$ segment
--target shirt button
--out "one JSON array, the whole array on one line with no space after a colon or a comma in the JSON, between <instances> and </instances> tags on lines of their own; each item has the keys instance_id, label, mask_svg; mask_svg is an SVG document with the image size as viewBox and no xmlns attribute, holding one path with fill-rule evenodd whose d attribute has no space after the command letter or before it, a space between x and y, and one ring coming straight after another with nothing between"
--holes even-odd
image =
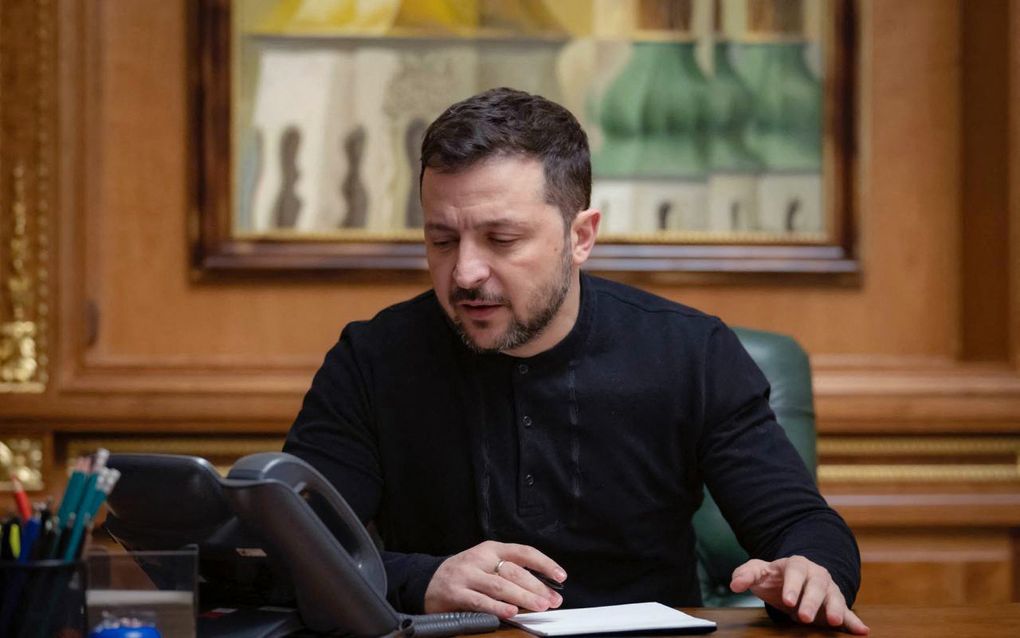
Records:
<instances>
[{"instance_id":1,"label":"shirt button","mask_svg":"<svg viewBox=\"0 0 1020 638\"><path fill-rule=\"evenodd\" d=\"M522 418L522 422L525 427L529 427L529 429L532 425L532 421L531 417L526 415Z\"/></svg>"},{"instance_id":2,"label":"shirt button","mask_svg":"<svg viewBox=\"0 0 1020 638\"><path fill-rule=\"evenodd\" d=\"M529 369L528 365L522 363L518 365L518 372L523 375L528 373Z\"/></svg>"},{"instance_id":3,"label":"shirt button","mask_svg":"<svg viewBox=\"0 0 1020 638\"><path fill-rule=\"evenodd\" d=\"M528 487L533 486L535 482L534 476L530 474L528 474L525 478L525 482Z\"/></svg>"}]
</instances>

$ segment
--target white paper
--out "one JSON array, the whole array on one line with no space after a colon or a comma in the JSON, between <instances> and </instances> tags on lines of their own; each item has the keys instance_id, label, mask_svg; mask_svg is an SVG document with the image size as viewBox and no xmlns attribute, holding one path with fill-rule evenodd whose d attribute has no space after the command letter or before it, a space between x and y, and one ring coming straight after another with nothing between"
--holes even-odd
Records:
<instances>
[{"instance_id":1,"label":"white paper","mask_svg":"<svg viewBox=\"0 0 1020 638\"><path fill-rule=\"evenodd\" d=\"M716 622L694 617L661 604L651 602L519 614L505 621L531 633L541 636L560 636L580 634L675 629L697 629L708 630L716 628Z\"/></svg>"}]
</instances>

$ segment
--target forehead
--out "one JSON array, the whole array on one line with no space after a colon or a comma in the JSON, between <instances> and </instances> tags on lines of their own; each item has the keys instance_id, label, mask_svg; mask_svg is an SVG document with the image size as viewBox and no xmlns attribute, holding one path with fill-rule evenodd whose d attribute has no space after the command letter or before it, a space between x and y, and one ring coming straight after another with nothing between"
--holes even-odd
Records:
<instances>
[{"instance_id":1,"label":"forehead","mask_svg":"<svg viewBox=\"0 0 1020 638\"><path fill-rule=\"evenodd\" d=\"M549 206L545 201L545 183L543 166L540 160L534 158L513 156L501 156L487 159L460 170L449 173L426 167L422 181L422 203L426 216L438 216L454 213L470 213L498 209L505 213L524 212Z\"/></svg>"}]
</instances>

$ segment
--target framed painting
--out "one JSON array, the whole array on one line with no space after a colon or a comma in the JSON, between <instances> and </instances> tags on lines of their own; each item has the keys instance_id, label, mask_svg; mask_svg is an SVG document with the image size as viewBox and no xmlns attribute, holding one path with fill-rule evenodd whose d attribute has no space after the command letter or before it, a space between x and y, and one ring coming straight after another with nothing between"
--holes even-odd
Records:
<instances>
[{"instance_id":1,"label":"framed painting","mask_svg":"<svg viewBox=\"0 0 1020 638\"><path fill-rule=\"evenodd\" d=\"M194 266L198 275L351 274L359 270L421 270L425 268L418 189L419 148L426 126L448 105L492 86L510 86L549 97L571 109L589 134L593 163L592 205L603 212L599 241L587 267L605 272L768 273L855 273L853 173L855 4L851 0L343 0L191 0L191 29L194 162Z\"/></svg>"}]
</instances>

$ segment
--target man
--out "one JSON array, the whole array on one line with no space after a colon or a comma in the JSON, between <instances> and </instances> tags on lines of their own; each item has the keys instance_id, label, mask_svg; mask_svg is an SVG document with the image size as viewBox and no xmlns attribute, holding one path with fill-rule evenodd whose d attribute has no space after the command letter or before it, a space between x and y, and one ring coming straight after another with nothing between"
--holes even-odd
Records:
<instances>
[{"instance_id":1,"label":"man","mask_svg":"<svg viewBox=\"0 0 1020 638\"><path fill-rule=\"evenodd\" d=\"M591 175L587 138L572 114L553 102L511 89L493 89L452 106L428 128L422 146L421 190L431 291L382 311L372 320L348 325L312 383L284 449L308 460L339 488L363 521L373 521L383 536L391 602L405 611L479 610L507 617L520 611L653 600L676 606L700 604L691 520L706 483L743 543L755 558L734 571L731 589L753 592L770 605L770 614L867 633L867 628L848 608L859 585L859 556L851 532L819 495L810 476L768 409L768 384L729 329L716 318L635 289L579 273L595 242L600 213L589 207ZM571 576L561 594L545 586L529 569L560 582Z\"/></svg>"}]
</instances>

